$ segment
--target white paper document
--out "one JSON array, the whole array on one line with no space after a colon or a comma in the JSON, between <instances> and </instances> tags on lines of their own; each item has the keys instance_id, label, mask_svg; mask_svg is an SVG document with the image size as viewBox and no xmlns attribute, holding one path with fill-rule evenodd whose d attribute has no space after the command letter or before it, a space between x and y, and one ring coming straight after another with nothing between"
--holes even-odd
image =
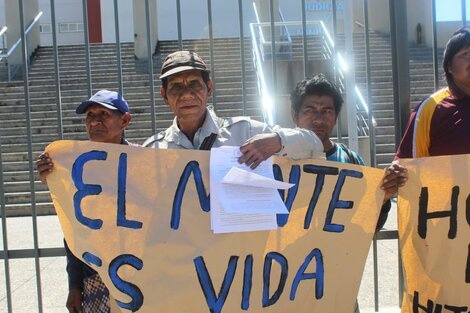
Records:
<instances>
[{"instance_id":1,"label":"white paper document","mask_svg":"<svg viewBox=\"0 0 470 313\"><path fill-rule=\"evenodd\" d=\"M249 186L262 188L275 189L288 189L294 186L294 184L287 183L283 182L258 174L252 170L248 171L237 167L232 167L227 174L223 177L222 182L223 184L227 184ZM271 170L271 177L272 175L272 168Z\"/></svg>"},{"instance_id":2,"label":"white paper document","mask_svg":"<svg viewBox=\"0 0 470 313\"><path fill-rule=\"evenodd\" d=\"M274 180L272 168L272 158L263 162L254 170L243 164L238 164L238 159L241 154L238 147L211 148L210 167L211 182L210 186L211 202L211 223L213 231L217 233L263 230L268 230L277 228L276 213L288 213L284 203L278 193L278 189L287 189L294 185Z\"/></svg>"}]
</instances>

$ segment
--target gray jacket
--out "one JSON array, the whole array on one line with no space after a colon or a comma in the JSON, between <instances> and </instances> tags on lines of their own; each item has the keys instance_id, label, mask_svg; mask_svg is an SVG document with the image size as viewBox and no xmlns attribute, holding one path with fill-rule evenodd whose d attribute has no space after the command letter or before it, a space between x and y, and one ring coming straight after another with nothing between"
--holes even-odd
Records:
<instances>
[{"instance_id":1,"label":"gray jacket","mask_svg":"<svg viewBox=\"0 0 470 313\"><path fill-rule=\"evenodd\" d=\"M276 155L289 157L293 159L315 158L324 157L323 146L320 139L311 131L299 128L282 128L278 126L270 126L264 123L246 117L218 118L213 111L207 108L205 120L202 126L195 134L193 142L190 141L184 133L182 133L177 124L177 119L175 118L172 125L167 129L147 139L143 146L146 147L180 149L199 149L204 140L212 134L217 134L212 147L229 146L239 146L244 145L245 141L257 134L270 133L277 133L281 139L282 149Z\"/></svg>"}]
</instances>

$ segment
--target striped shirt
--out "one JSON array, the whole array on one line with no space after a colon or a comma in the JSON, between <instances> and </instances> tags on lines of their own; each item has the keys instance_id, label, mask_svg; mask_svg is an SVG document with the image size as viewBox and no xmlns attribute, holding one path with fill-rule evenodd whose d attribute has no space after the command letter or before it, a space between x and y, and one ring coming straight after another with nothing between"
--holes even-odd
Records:
<instances>
[{"instance_id":1,"label":"striped shirt","mask_svg":"<svg viewBox=\"0 0 470 313\"><path fill-rule=\"evenodd\" d=\"M411 115L408 125L397 152L396 158L409 158L444 155L466 154L470 153L470 97L465 95L457 88L453 86L452 90L448 88L444 88L431 95L420 104L416 108Z\"/></svg>"},{"instance_id":2,"label":"striped shirt","mask_svg":"<svg viewBox=\"0 0 470 313\"><path fill-rule=\"evenodd\" d=\"M333 161L337 162L354 164L365 165L363 160L361 156L355 152L346 147L344 144L333 143L333 147L326 152L326 159L329 161Z\"/></svg>"}]
</instances>

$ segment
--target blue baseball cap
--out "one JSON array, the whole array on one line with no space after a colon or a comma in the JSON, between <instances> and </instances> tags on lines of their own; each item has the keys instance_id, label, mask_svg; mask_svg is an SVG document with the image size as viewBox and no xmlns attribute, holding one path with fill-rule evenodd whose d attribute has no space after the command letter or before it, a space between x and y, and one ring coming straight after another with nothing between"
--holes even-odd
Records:
<instances>
[{"instance_id":1,"label":"blue baseball cap","mask_svg":"<svg viewBox=\"0 0 470 313\"><path fill-rule=\"evenodd\" d=\"M100 90L95 94L88 100L82 102L76 109L76 114L82 114L86 112L87 108L91 105L99 104L100 105L111 110L118 110L123 113L129 112L129 107L127 101L118 93L113 91L105 90Z\"/></svg>"}]
</instances>

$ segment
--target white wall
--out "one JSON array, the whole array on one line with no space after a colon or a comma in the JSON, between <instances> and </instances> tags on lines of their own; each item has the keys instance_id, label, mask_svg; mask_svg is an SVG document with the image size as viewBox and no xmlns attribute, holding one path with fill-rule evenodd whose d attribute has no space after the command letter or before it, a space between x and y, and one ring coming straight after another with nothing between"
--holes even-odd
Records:
<instances>
[{"instance_id":1,"label":"white wall","mask_svg":"<svg viewBox=\"0 0 470 313\"><path fill-rule=\"evenodd\" d=\"M0 0L0 28L7 25L4 24L6 23L5 20L5 5L4 0Z\"/></svg>"},{"instance_id":2,"label":"white wall","mask_svg":"<svg viewBox=\"0 0 470 313\"><path fill-rule=\"evenodd\" d=\"M83 17L82 0L55 0L55 11L57 34L57 40L61 45L80 44L84 42L84 36L83 32L65 33L59 32L59 23L79 22L83 22ZM50 0L39 0L39 9L44 12L40 20L40 24L51 23ZM52 45L52 34L47 34L41 33L41 46L48 46Z\"/></svg>"},{"instance_id":3,"label":"white wall","mask_svg":"<svg viewBox=\"0 0 470 313\"><path fill-rule=\"evenodd\" d=\"M132 42L134 39L133 12L133 8L132 1L124 0L118 0L119 24L120 22L119 31L120 42ZM110 0L101 0L101 17L102 35L102 39L104 43L113 43L116 41L115 28L115 24L114 1Z\"/></svg>"},{"instance_id":4,"label":"white wall","mask_svg":"<svg viewBox=\"0 0 470 313\"><path fill-rule=\"evenodd\" d=\"M20 11L19 2L15 0L7 0L5 3L5 12L8 11L8 13L5 17L6 23L8 26L8 30L7 45L9 48L13 46L21 36L23 29L22 31L20 20ZM27 3L29 4L27 6L23 6L23 11L24 25L25 29L30 26L33 20L38 13L38 2L33 0ZM34 27L27 36L27 51L28 57L32 54L39 45L39 31L38 27ZM8 60L9 64L22 66L23 62L22 53L22 44L10 55Z\"/></svg>"},{"instance_id":5,"label":"white wall","mask_svg":"<svg viewBox=\"0 0 470 313\"><path fill-rule=\"evenodd\" d=\"M182 24L182 35L183 39L209 38L208 21L207 0L181 0L180 4ZM211 0L213 15L213 37L239 37L239 17L238 0ZM159 34L158 33L159 40L170 40L178 38L178 33L176 15L176 0L157 0L157 15ZM328 0L319 1L307 0L307 20L322 20L331 25L332 21L332 13L327 11L331 2ZM302 8L300 0L278 0L281 11L286 21L301 21ZM256 22L255 15L253 10L252 1L243 1L243 9L244 31L245 36L249 36L249 23ZM337 3L338 8L337 13L338 24L342 26L344 7L343 0L338 0ZM359 3L353 7L356 16L355 20L363 21L362 12L362 1L355 0ZM262 15L269 18L270 14L269 11ZM263 10L269 10L269 5L265 5ZM275 13L277 18L278 11L276 8ZM264 3L267 0L258 0ZM295 28L289 30L295 32ZM258 10L262 9L258 5ZM299 32L301 28L299 25Z\"/></svg>"},{"instance_id":6,"label":"white wall","mask_svg":"<svg viewBox=\"0 0 470 313\"><path fill-rule=\"evenodd\" d=\"M5 25L6 27L5 14L5 5L3 0L0 0L0 31ZM4 36L0 37L0 49L2 49L4 48L3 37ZM5 41L5 45L6 47L6 43Z\"/></svg>"},{"instance_id":7,"label":"white wall","mask_svg":"<svg viewBox=\"0 0 470 313\"><path fill-rule=\"evenodd\" d=\"M333 29L333 18L331 2L330 0L324 0L318 1L310 0L306 0L306 21L321 20L327 25L329 31L332 33ZM302 8L300 0L279 0L279 4L285 20L290 21L301 21ZM357 21L363 24L364 23L363 10L363 0L355 0L352 5L353 15L352 25L348 29L361 32L364 30L355 23ZM343 25L344 16L345 0L337 0L336 3L337 8L336 12L337 24L337 33L344 33ZM301 26L298 27L298 33L301 34ZM315 31L315 27L312 26L310 32ZM306 31L309 32L308 26Z\"/></svg>"},{"instance_id":8,"label":"white wall","mask_svg":"<svg viewBox=\"0 0 470 313\"><path fill-rule=\"evenodd\" d=\"M57 40L61 45L78 44L84 43L84 36L83 32L67 33L60 33L58 26L60 23L73 22L83 22L83 15L82 0L55 0L55 9L57 33ZM134 35L132 8L132 1L124 0L119 0L118 4L120 28L120 42L127 42L133 41ZM103 42L108 43L115 42L114 0L101 0L102 36ZM40 9L44 13L39 23L51 23L50 6L50 0L39 0ZM52 45L52 34L43 34L41 36L41 45L46 46Z\"/></svg>"},{"instance_id":9,"label":"white wall","mask_svg":"<svg viewBox=\"0 0 470 313\"><path fill-rule=\"evenodd\" d=\"M462 27L462 22L458 21L460 22L439 22L437 25L437 43L438 47L444 47L451 36L455 31Z\"/></svg>"},{"instance_id":10,"label":"white wall","mask_svg":"<svg viewBox=\"0 0 470 313\"><path fill-rule=\"evenodd\" d=\"M181 26L183 39L188 39L209 38L207 0L181 0L180 4L181 10ZM238 0L212 0L211 4L212 8L212 12L217 12L212 14L212 30L214 38L221 37L238 37L240 34L239 17ZM166 0L157 0L157 6L158 36L159 40L171 40L178 39L178 34L176 14L176 1ZM243 8L244 32L245 36L249 36L249 22L255 22L251 1L243 1Z\"/></svg>"},{"instance_id":11,"label":"white wall","mask_svg":"<svg viewBox=\"0 0 470 313\"><path fill-rule=\"evenodd\" d=\"M148 59L149 52L148 45L153 49L156 45L158 38L158 27L156 19L154 14L150 14L150 24L149 28L150 32L150 36L147 36L147 22L146 24L147 9L152 12L157 12L157 4L156 0L145 1L143 0L133 0L133 8L134 30L135 35L134 40L134 52L135 56L139 59ZM150 37L150 42L148 42L148 37Z\"/></svg>"},{"instance_id":12,"label":"white wall","mask_svg":"<svg viewBox=\"0 0 470 313\"><path fill-rule=\"evenodd\" d=\"M183 39L209 38L207 0L181 0L182 28ZM240 29L239 24L239 17L238 0L211 0L212 9L213 33L214 38L223 37L238 37ZM416 41L416 23L421 23L423 30L423 42L430 46L432 42L431 10L429 0L408 0L407 4L408 8L408 34L410 42ZM176 0L157 0L156 18L158 25L158 40L164 40L177 39ZM388 33L390 29L389 22L389 0L374 0L369 2L369 19L370 27L379 31ZM57 25L63 22L82 22L82 0L55 0ZM120 40L124 42L134 41L133 8L131 0L119 0ZM114 19L114 5L113 0L101 0L103 42L115 42ZM328 0L306 0L307 6L307 20L321 19L331 23L331 14L322 8L332 3ZM301 21L301 0L278 0L285 19L289 21ZM438 27L438 43L440 47L444 46L452 31L458 28L460 24L456 22L439 22ZM242 1L243 7L244 33L246 37L250 35L249 23L256 22L251 1ZM57 33L59 44L79 44L84 42L83 32L74 33ZM50 0L38 0L40 9L43 13L40 23L50 23ZM362 0L354 0L354 21L363 21L362 10ZM0 0L0 26L6 24L5 0ZM338 8L337 14L338 24L342 25L344 0L337 0ZM52 45L52 34L41 34L41 45ZM353 31L362 31L355 26ZM342 31L340 26L338 31Z\"/></svg>"}]
</instances>

